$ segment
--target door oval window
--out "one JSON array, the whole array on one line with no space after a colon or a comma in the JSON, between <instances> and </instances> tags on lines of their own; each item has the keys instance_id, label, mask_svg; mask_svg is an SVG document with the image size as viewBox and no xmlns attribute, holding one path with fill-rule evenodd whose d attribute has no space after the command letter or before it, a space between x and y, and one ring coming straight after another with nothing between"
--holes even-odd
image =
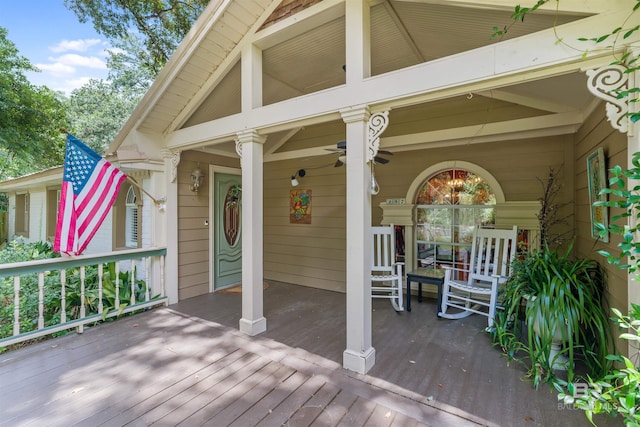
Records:
<instances>
[{"instance_id":1,"label":"door oval window","mask_svg":"<svg viewBox=\"0 0 640 427\"><path fill-rule=\"evenodd\" d=\"M225 238L228 244L233 247L238 243L240 234L241 215L240 210L241 206L239 192L239 186L233 185L228 188L224 201L223 224Z\"/></svg>"}]
</instances>

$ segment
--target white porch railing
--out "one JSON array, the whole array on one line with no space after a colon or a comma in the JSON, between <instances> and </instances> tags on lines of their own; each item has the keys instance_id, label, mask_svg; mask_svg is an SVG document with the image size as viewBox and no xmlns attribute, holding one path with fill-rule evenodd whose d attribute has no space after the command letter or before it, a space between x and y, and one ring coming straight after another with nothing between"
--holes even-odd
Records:
<instances>
[{"instance_id":1,"label":"white porch railing","mask_svg":"<svg viewBox=\"0 0 640 427\"><path fill-rule=\"evenodd\" d=\"M105 254L40 260L18 263L0 264L0 304L4 310L0 315L0 348L72 328L78 328L78 332L82 334L84 325L122 314L166 303L164 276L164 263L166 248L124 250ZM7 291L13 281L13 292Z\"/></svg>"}]
</instances>

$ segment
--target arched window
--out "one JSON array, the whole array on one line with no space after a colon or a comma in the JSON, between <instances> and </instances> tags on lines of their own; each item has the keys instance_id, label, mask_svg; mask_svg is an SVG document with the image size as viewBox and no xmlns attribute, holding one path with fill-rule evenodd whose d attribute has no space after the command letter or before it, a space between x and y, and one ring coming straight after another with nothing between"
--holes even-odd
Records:
<instances>
[{"instance_id":1,"label":"arched window","mask_svg":"<svg viewBox=\"0 0 640 427\"><path fill-rule=\"evenodd\" d=\"M137 197L134 188L130 187L127 193L126 200L125 238L125 246L132 248L137 248L138 246L139 231L138 224L139 223L138 216L138 210Z\"/></svg>"},{"instance_id":2,"label":"arched window","mask_svg":"<svg viewBox=\"0 0 640 427\"><path fill-rule=\"evenodd\" d=\"M478 225L491 226L495 223L494 210L496 196L485 179L465 169L449 168L431 175L418 190L416 198L416 236L418 253L417 255L419 266L431 268L440 268L445 265L464 268L468 260L474 227Z\"/></svg>"}]
</instances>

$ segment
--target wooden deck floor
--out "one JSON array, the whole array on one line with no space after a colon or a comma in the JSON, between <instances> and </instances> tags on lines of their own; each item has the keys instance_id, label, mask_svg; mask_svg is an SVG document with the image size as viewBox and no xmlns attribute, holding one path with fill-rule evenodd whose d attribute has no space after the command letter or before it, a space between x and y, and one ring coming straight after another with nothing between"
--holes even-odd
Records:
<instances>
[{"instance_id":1,"label":"wooden deck floor","mask_svg":"<svg viewBox=\"0 0 640 427\"><path fill-rule=\"evenodd\" d=\"M518 367L508 367L482 331L484 320L477 316L455 321L436 319L433 300L413 304L413 312L394 313L387 301L374 300L374 342L377 363L367 376L354 374L341 369L345 324L345 295L337 293L271 282L265 292L265 314L268 331L259 337L248 337L236 331L240 315L241 294L217 294L194 298L171 306L88 329L80 336L70 335L0 355L0 426L186 425L237 426L455 426L492 425L515 426L588 426L582 412L559 407L554 395L546 389L536 391L521 378L523 371ZM601 425L621 425L607 418Z\"/></svg>"}]
</instances>

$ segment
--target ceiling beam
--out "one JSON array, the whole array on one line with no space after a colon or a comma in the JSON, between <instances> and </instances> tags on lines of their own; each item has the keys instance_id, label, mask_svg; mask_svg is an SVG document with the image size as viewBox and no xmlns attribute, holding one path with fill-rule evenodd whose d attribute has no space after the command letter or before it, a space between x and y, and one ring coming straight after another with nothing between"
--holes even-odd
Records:
<instances>
[{"instance_id":1,"label":"ceiling beam","mask_svg":"<svg viewBox=\"0 0 640 427\"><path fill-rule=\"evenodd\" d=\"M406 151L431 148L446 147L454 145L474 144L514 139L521 139L573 133L581 126L583 119L582 115L578 113L563 113L550 115L469 126L451 129L445 129L391 137L381 138L380 147L393 152Z\"/></svg>"},{"instance_id":2,"label":"ceiling beam","mask_svg":"<svg viewBox=\"0 0 640 427\"><path fill-rule=\"evenodd\" d=\"M281 147L301 130L304 128L299 127L290 130L284 135L276 141L271 141L271 138L268 138L265 144L265 148L264 155L272 154Z\"/></svg>"},{"instance_id":3,"label":"ceiling beam","mask_svg":"<svg viewBox=\"0 0 640 427\"><path fill-rule=\"evenodd\" d=\"M409 151L460 145L522 139L574 133L582 124L583 116L578 113L562 113L523 119L517 119L500 122L469 126L388 137L381 137L380 148L393 152ZM265 162L279 161L335 154L335 145L323 146L270 154L264 157Z\"/></svg>"},{"instance_id":4,"label":"ceiling beam","mask_svg":"<svg viewBox=\"0 0 640 427\"><path fill-rule=\"evenodd\" d=\"M473 95L478 95L489 98L500 100L536 109L556 113L568 112L575 110L570 105L565 104L539 98L518 94L511 92L507 89L495 89L473 93Z\"/></svg>"},{"instance_id":5,"label":"ceiling beam","mask_svg":"<svg viewBox=\"0 0 640 427\"><path fill-rule=\"evenodd\" d=\"M376 76L363 80L302 96L172 132L166 136L167 147L179 149L221 141L233 140L236 133L244 129L254 129L263 134L339 119L339 111L347 105L369 105L372 111L380 111L468 94L541 79L597 67L611 62L611 51L592 50L585 57L582 51L574 50L556 42L557 32L561 29L561 36L568 40L576 40L581 36L589 37L597 34L598 28L612 28L627 17L628 10L621 10L614 13L590 17L565 24L557 29L551 29L451 56ZM640 41L640 34L635 33L625 42L632 43ZM587 43L583 48L594 48Z\"/></svg>"}]
</instances>

